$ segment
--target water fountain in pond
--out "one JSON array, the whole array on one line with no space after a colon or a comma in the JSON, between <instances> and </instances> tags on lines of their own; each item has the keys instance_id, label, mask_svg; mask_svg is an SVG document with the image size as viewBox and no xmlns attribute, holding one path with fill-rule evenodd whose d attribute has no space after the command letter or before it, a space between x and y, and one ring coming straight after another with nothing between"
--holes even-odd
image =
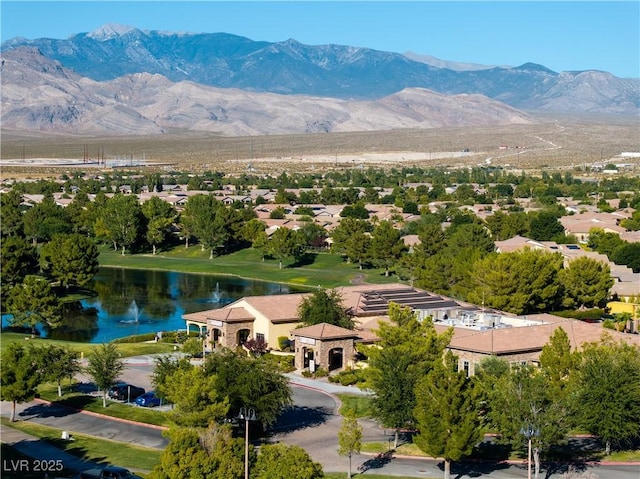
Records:
<instances>
[{"instance_id":1,"label":"water fountain in pond","mask_svg":"<svg viewBox=\"0 0 640 479\"><path fill-rule=\"evenodd\" d=\"M140 312L137 304L135 300L133 300L129 307L127 311L126 317L131 319L119 321L122 323L133 324L139 322Z\"/></svg>"},{"instance_id":2,"label":"water fountain in pond","mask_svg":"<svg viewBox=\"0 0 640 479\"><path fill-rule=\"evenodd\" d=\"M216 285L215 289L210 298L209 302L213 303L217 303L216 304L221 302L219 283L216 283Z\"/></svg>"}]
</instances>

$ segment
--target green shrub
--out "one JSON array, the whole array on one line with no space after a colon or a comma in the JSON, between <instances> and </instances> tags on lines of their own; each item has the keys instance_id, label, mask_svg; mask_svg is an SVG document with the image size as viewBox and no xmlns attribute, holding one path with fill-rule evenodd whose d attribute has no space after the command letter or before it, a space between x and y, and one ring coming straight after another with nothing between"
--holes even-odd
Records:
<instances>
[{"instance_id":1,"label":"green shrub","mask_svg":"<svg viewBox=\"0 0 640 479\"><path fill-rule=\"evenodd\" d=\"M268 353L261 356L259 360L268 362L274 365L281 371L284 373L291 372L295 370L294 360L295 360L294 356L290 355L276 355Z\"/></svg>"},{"instance_id":2,"label":"green shrub","mask_svg":"<svg viewBox=\"0 0 640 479\"><path fill-rule=\"evenodd\" d=\"M187 335L187 332L183 330L179 330L177 331L162 331L162 337L161 342L173 343L178 344L182 344L189 338L198 337L199 333L194 331L190 331Z\"/></svg>"},{"instance_id":3,"label":"green shrub","mask_svg":"<svg viewBox=\"0 0 640 479\"><path fill-rule=\"evenodd\" d=\"M320 367L319 368L318 367L313 375L313 376L317 378L320 377L326 377L329 375L329 371L327 369Z\"/></svg>"},{"instance_id":4,"label":"green shrub","mask_svg":"<svg viewBox=\"0 0 640 479\"><path fill-rule=\"evenodd\" d=\"M587 310L583 311L573 310L557 311L553 312L554 315L562 317L569 318L584 320L600 320L604 313L604 310L597 308Z\"/></svg>"},{"instance_id":5,"label":"green shrub","mask_svg":"<svg viewBox=\"0 0 640 479\"><path fill-rule=\"evenodd\" d=\"M357 383L358 380L355 374L345 374L340 376L339 380L341 385L346 386L348 386Z\"/></svg>"},{"instance_id":6,"label":"green shrub","mask_svg":"<svg viewBox=\"0 0 640 479\"><path fill-rule=\"evenodd\" d=\"M360 383L364 383L366 380L364 370L358 369L347 369L335 375L329 377L329 381L333 383L339 383L344 386L352 385Z\"/></svg>"},{"instance_id":7,"label":"green shrub","mask_svg":"<svg viewBox=\"0 0 640 479\"><path fill-rule=\"evenodd\" d=\"M286 336L281 336L277 338L278 342L279 349L282 351L288 352L291 350L290 347L290 341L288 337Z\"/></svg>"},{"instance_id":8,"label":"green shrub","mask_svg":"<svg viewBox=\"0 0 640 479\"><path fill-rule=\"evenodd\" d=\"M186 354L193 357L193 356L202 355L203 347L203 343L202 339L195 337L186 340L182 347L182 351Z\"/></svg>"},{"instance_id":9,"label":"green shrub","mask_svg":"<svg viewBox=\"0 0 640 479\"><path fill-rule=\"evenodd\" d=\"M327 377L329 373L327 369L320 367L319 368L318 367L314 373L312 373L307 370L303 370L302 373L303 376L309 378L314 378Z\"/></svg>"},{"instance_id":10,"label":"green shrub","mask_svg":"<svg viewBox=\"0 0 640 479\"><path fill-rule=\"evenodd\" d=\"M113 342L116 343L138 343L142 342L151 341L155 339L156 333L145 333L147 334L142 334L115 339Z\"/></svg>"}]
</instances>

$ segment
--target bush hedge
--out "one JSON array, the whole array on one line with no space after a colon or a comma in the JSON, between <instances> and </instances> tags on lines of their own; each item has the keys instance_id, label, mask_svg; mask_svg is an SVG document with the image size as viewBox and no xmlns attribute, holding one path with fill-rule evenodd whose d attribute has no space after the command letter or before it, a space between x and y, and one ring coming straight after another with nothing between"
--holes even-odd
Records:
<instances>
[{"instance_id":1,"label":"bush hedge","mask_svg":"<svg viewBox=\"0 0 640 479\"><path fill-rule=\"evenodd\" d=\"M574 310L556 311L552 313L557 316L582 320L600 320L605 313L604 309L596 308L592 308L594 309L584 310L585 311Z\"/></svg>"},{"instance_id":2,"label":"bush hedge","mask_svg":"<svg viewBox=\"0 0 640 479\"><path fill-rule=\"evenodd\" d=\"M328 378L329 381L333 383L339 383L344 386L347 386L366 382L365 371L361 369L347 369L335 375Z\"/></svg>"},{"instance_id":3,"label":"bush hedge","mask_svg":"<svg viewBox=\"0 0 640 479\"><path fill-rule=\"evenodd\" d=\"M160 342L167 343L174 343L181 344L191 337L198 337L198 333L193 331L188 333L182 329L178 331L163 331ZM136 335L115 339L113 343L137 343L151 341L155 340L157 333L146 333L144 334Z\"/></svg>"},{"instance_id":4,"label":"bush hedge","mask_svg":"<svg viewBox=\"0 0 640 479\"><path fill-rule=\"evenodd\" d=\"M278 367L280 371L284 373L291 372L295 370L294 361L294 355L276 355L268 353L261 356L259 360L267 362Z\"/></svg>"}]
</instances>

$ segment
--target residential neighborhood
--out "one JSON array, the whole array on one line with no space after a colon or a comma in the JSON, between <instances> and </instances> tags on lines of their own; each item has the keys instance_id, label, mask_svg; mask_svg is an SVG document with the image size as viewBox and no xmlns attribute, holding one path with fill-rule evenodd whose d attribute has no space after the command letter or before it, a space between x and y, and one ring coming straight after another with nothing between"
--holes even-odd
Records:
<instances>
[{"instance_id":1,"label":"residential neighborhood","mask_svg":"<svg viewBox=\"0 0 640 479\"><path fill-rule=\"evenodd\" d=\"M612 433L601 424L633 423L635 398L628 379L639 372L633 359L640 348L639 200L633 182L612 188L566 177L514 178L514 182L435 181L445 173L437 170L394 173L397 177L429 177L430 181L385 180L399 186L354 186L351 172L312 178L239 178L217 174L190 177L189 183L175 181L176 176L120 174L2 183L3 284L10 331L29 331L35 340L26 345L12 340L2 362L26 370L43 364L29 374L35 384L22 395L5 395L13 404L13 422L17 403L32 400L38 388L54 377L54 366L70 360L68 368L88 374L98 388L94 400L108 410L107 390L146 392L139 384L120 383L118 374L130 374L120 358L119 341L139 341L174 353L157 357L147 376L155 404L171 403L170 435L207 430L225 444L244 439L247 452L252 447L248 431L241 432L239 417L249 426L248 402L266 429L297 414L299 422L326 391L358 392L374 411L361 420L373 421L390 436L386 455L360 461L363 468L392 461L408 446L417 447L431 458L443 458L445 471L455 462L475 457L486 433L499 431L514 450L523 452L523 423L547 432L530 440L535 446L526 467L539 470L541 461L578 426L588 430L608 454L620 437L635 438L635 429ZM70 350L36 346L38 334L91 335L102 328L152 331L101 343L83 360ZM254 278L269 282L252 294L232 294L202 277L223 272L246 283ZM301 455L317 470L344 470L343 453L307 446ZM321 422L311 427L319 433L340 436L358 430L358 419L333 412L343 418L342 430ZM449 417L461 453L450 454L440 448L447 435L431 418ZM171 438L153 471L166 471L185 454ZM258 458L243 460L246 468L266 467L269 438L262 437ZM276 435L290 455L301 440L296 428ZM500 172L452 170L448 175L500 177ZM599 418L624 402L624 418L604 422ZM30 354L43 360L22 364L25 348L34 346ZM174 331L161 326L169 315L180 322ZM59 303L70 295L84 297L85 303ZM590 372L604 360L606 376ZM111 268L110 280L91 281ZM369 427L365 437L374 440L379 429ZM303 188L284 187L296 182L316 185ZM623 402L608 396L627 390ZM116 374L104 376L101 360ZM441 405L424 398L447 398ZM575 191L579 199L557 193ZM602 388L605 378L616 384ZM365 174L355 183L367 183Z\"/></svg>"}]
</instances>

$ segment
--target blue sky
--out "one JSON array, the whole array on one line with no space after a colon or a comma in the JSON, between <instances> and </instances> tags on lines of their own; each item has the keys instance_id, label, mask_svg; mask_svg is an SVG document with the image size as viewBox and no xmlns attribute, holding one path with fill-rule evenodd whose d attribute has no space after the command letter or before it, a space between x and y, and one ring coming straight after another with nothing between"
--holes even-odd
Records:
<instances>
[{"instance_id":1,"label":"blue sky","mask_svg":"<svg viewBox=\"0 0 640 479\"><path fill-rule=\"evenodd\" d=\"M73 34L91 31L106 23L120 23L141 29L190 32L225 32L260 40L276 42L292 38L306 44L342 44L402 53L408 51L452 61L516 66L526 62L538 63L556 71L596 69L607 71L621 77L640 77L640 2L635 0L618 2L576 1L561 2L557 1L451 1L447 2L425 1L394 2L384 1L334 1L234 2L212 1L179 2L173 1L9 1L1 0L1 41L17 36L29 38L66 38Z\"/></svg>"}]
</instances>

